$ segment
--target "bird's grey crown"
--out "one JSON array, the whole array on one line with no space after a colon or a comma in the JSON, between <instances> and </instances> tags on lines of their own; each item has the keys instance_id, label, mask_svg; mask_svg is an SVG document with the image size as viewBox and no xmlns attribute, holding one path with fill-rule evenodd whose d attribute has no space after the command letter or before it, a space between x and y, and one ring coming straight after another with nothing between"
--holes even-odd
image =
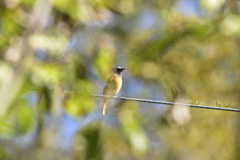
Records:
<instances>
[{"instance_id":1,"label":"bird's grey crown","mask_svg":"<svg viewBox=\"0 0 240 160\"><path fill-rule=\"evenodd\" d=\"M113 73L119 75L117 76L122 77L122 73L125 68L121 67L118 66L118 67L113 68Z\"/></svg>"}]
</instances>

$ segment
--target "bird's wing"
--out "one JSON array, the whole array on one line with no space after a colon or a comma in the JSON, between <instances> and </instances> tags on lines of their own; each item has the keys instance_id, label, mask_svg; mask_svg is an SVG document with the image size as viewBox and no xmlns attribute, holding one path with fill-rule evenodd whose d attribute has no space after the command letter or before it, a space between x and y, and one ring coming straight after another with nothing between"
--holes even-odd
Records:
<instances>
[{"instance_id":1,"label":"bird's wing","mask_svg":"<svg viewBox=\"0 0 240 160\"><path fill-rule=\"evenodd\" d=\"M114 78L114 76L112 75L107 79L106 83L107 81L106 85L103 90L103 94L105 95L109 95L110 93L108 92L111 92L112 88L111 90L112 86L112 85Z\"/></svg>"},{"instance_id":2,"label":"bird's wing","mask_svg":"<svg viewBox=\"0 0 240 160\"><path fill-rule=\"evenodd\" d=\"M109 77L106 82L108 84L109 82L110 84L113 79L113 75L109 76Z\"/></svg>"}]
</instances>

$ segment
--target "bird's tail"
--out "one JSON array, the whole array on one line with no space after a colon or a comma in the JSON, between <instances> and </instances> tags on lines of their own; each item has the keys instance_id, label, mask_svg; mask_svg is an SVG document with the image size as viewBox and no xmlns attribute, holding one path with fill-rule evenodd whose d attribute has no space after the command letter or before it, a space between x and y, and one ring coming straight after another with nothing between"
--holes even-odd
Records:
<instances>
[{"instance_id":1,"label":"bird's tail","mask_svg":"<svg viewBox=\"0 0 240 160\"><path fill-rule=\"evenodd\" d=\"M105 115L106 107L109 100L110 99L104 99L103 107L102 114Z\"/></svg>"}]
</instances>

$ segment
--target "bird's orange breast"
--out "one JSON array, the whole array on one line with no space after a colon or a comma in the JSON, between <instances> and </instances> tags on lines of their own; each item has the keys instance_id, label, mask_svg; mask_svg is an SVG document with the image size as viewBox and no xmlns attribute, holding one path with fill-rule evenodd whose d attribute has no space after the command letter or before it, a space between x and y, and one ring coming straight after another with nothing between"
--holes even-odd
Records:
<instances>
[{"instance_id":1,"label":"bird's orange breast","mask_svg":"<svg viewBox=\"0 0 240 160\"><path fill-rule=\"evenodd\" d=\"M105 87L103 93L105 95L109 95L113 96L118 93L121 88L122 84L122 78L121 78L118 76L114 74L111 79Z\"/></svg>"},{"instance_id":2,"label":"bird's orange breast","mask_svg":"<svg viewBox=\"0 0 240 160\"><path fill-rule=\"evenodd\" d=\"M116 93L114 94L117 94L121 88L122 86L122 78L121 78L114 74L113 76L113 80L116 85Z\"/></svg>"}]
</instances>

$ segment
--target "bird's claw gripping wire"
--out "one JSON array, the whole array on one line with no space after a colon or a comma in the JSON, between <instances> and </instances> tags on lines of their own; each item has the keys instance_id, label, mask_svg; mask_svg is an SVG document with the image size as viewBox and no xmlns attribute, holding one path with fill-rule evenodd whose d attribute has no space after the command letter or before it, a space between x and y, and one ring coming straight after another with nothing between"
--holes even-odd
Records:
<instances>
[{"instance_id":1,"label":"bird's claw gripping wire","mask_svg":"<svg viewBox=\"0 0 240 160\"><path fill-rule=\"evenodd\" d=\"M117 96L117 100L120 101L121 99L121 97L119 96Z\"/></svg>"}]
</instances>

